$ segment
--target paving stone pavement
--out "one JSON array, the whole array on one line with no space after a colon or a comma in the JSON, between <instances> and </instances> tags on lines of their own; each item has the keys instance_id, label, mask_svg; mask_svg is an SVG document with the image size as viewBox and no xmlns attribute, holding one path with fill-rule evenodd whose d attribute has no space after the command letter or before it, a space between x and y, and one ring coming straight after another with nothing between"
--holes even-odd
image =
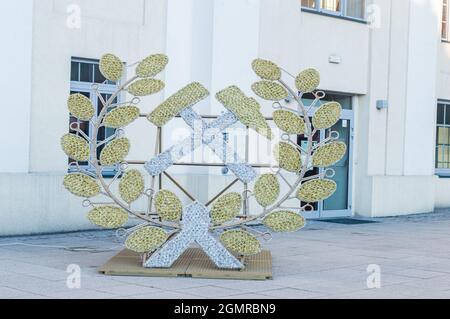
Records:
<instances>
[{"instance_id":1,"label":"paving stone pavement","mask_svg":"<svg viewBox=\"0 0 450 319\"><path fill-rule=\"evenodd\" d=\"M345 225L309 220L307 227L295 234L275 234L271 241L262 244L273 252L273 280L261 281L219 280L183 278L112 277L98 274L96 269L123 248L114 231L95 231L61 234L0 238L0 298L160 298L196 299L201 298L247 299L282 298L450 298L450 210L440 210L430 214L374 219L377 223L354 225ZM81 270L81 287L69 289L67 285L69 265L78 265ZM380 270L380 288L368 289L369 265Z\"/></svg>"}]
</instances>

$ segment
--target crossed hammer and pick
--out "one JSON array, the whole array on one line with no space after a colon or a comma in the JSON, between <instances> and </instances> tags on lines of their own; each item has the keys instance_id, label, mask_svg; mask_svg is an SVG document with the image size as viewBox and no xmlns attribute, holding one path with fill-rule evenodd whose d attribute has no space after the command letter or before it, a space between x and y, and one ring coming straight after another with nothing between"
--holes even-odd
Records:
<instances>
[{"instance_id":1,"label":"crossed hammer and pick","mask_svg":"<svg viewBox=\"0 0 450 319\"><path fill-rule=\"evenodd\" d=\"M207 145L243 183L248 183L256 178L256 172L249 164L244 161L232 150L223 136L223 131L230 127L239 121L239 114L235 114L229 110L225 112L209 124L197 113L192 109L192 105L187 105L178 112L183 120L193 131L190 137L183 140L178 144L171 147L149 161L144 166L151 176L158 176L182 158L203 145ZM181 224L181 231L172 239L167 242L157 251L151 255L149 259L145 261L144 266L154 268L169 268L191 244L197 243L215 264L218 268L239 269L243 268L243 264L226 249L209 231L210 219L210 210L204 205L198 202L194 202L184 208ZM260 113L254 116L262 116Z\"/></svg>"}]
</instances>

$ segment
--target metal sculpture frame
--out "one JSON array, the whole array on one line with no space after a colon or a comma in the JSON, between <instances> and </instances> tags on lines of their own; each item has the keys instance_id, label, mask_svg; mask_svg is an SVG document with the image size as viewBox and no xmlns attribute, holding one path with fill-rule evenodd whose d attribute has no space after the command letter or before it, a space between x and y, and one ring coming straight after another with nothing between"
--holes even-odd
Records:
<instances>
[{"instance_id":1,"label":"metal sculpture frame","mask_svg":"<svg viewBox=\"0 0 450 319\"><path fill-rule=\"evenodd\" d=\"M253 91L263 99L272 100L272 108L276 111L284 111L284 116L294 114L298 121L304 121L303 134L307 140L307 149L302 148L286 131L280 137L288 151L299 155L300 165L293 183L283 174L291 169L284 165L280 149L277 171L271 176L277 180L279 192L280 182L287 184L288 190L269 204L262 207L262 211L255 215L249 215L249 199L259 195L249 189L249 183L257 176L252 174L254 168L275 168L269 164L249 164L249 130L252 124L244 123L247 131L245 138L245 159L241 160L234 156L236 162L214 163L180 163L176 161L187 153L185 146L177 158L170 158L159 168L151 161L119 158L116 163L118 168L114 177L109 181L101 174L105 166L99 159L98 148L123 138L123 128L119 125L114 135L103 141L98 139L100 129L105 126L105 118L112 109L125 105L136 107L140 102L141 91L156 93L164 87L153 78L168 62L163 55L152 55L138 64L138 69L148 67L154 73L146 77L136 75L119 85L115 93L105 101L94 84L91 88L103 107L97 117L89 120L93 128L92 139L83 132L79 121L71 124L70 128L90 145L89 163L94 167L94 172L85 169L76 162L70 164L71 170L99 181L97 195L105 196L111 201L96 201L85 195L84 207L98 208L91 221L106 228L118 228L111 212L111 207L117 208L116 215L123 218L125 214L143 221L140 225L127 229L119 228L116 234L139 240L146 248L142 249L140 244L134 246L143 255L143 267L170 267L188 246L196 242L219 268L240 269L245 267L245 256L257 253L260 249L257 236L269 241L272 237L271 232L261 232L247 225L259 219L273 231L294 231L303 228L305 221L301 214L313 210L313 199L324 200L335 191L324 191L322 181L334 177L334 169L328 168L341 159L346 152L345 145L338 145L339 133L331 131L328 137L317 144L313 143L314 136L322 129L328 129L340 118L340 105L323 104L311 119L309 111L317 106L326 94L322 91L317 91L317 72L311 69L305 70L296 77L269 61L258 59L254 61L253 69L264 80L254 84ZM165 169L172 165L211 167L229 167L237 177L205 204L201 204ZM195 131L190 139L200 139L191 150L201 145L211 146L215 139L220 139L220 131L239 121L240 114L235 114L229 110L219 116L198 115L189 105L175 116L182 119ZM146 211L137 211L113 192L112 187L127 171L130 165L143 165L150 174L150 186L137 195L147 197ZM173 184L193 202L183 209L183 218L179 220L164 220L155 207L156 185L157 178L159 190L163 190L163 176L167 177ZM217 202L236 182L242 182L244 187L241 197L243 205L242 212L221 224L212 224L209 206ZM110 54L103 56L100 67L103 75L110 80L118 80L117 75L123 76L117 57ZM128 90L140 80L143 86L133 89L135 97L130 101L113 103L120 93ZM162 151L162 126L157 126L154 159L171 153ZM62 138L62 147L68 156L74 158L72 150L79 150L78 144L65 144ZM303 93L313 93L314 99L310 106L305 106L302 100ZM293 89L281 78L282 74L293 78L296 84L297 91ZM291 199L299 200L299 207L287 207L282 204ZM306 176L313 167L325 167L318 175ZM193 119L200 120L202 132L196 134ZM219 128L215 134L205 137L205 128ZM76 195L81 196L73 190L77 185L66 184L66 188ZM306 185L316 180L319 196L312 187ZM298 104L295 109L286 104L289 99ZM206 124L205 119L216 119L213 125ZM277 120L273 117L264 117L264 121ZM221 232L220 241L212 234ZM149 114L137 114L142 118L149 118ZM127 150L118 149L116 153L125 154ZM296 227L288 226L290 217ZM160 233L169 230L166 237ZM240 175L243 168L246 174ZM302 187L305 194L301 197Z\"/></svg>"}]
</instances>

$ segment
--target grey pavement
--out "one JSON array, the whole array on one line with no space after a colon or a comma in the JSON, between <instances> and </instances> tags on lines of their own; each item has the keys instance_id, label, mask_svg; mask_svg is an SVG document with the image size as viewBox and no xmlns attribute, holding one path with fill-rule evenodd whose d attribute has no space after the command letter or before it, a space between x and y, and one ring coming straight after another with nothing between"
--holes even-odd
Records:
<instances>
[{"instance_id":1,"label":"grey pavement","mask_svg":"<svg viewBox=\"0 0 450 319\"><path fill-rule=\"evenodd\" d=\"M450 298L450 210L441 210L431 214L402 217L373 219L378 223L354 225L337 224L320 221L309 221L307 227L295 234L275 234L271 241L263 243L264 248L270 249L273 257L273 280L261 281L219 280L183 278L115 277L98 274L96 269L122 249L121 242L112 231L95 231L61 234L0 238L0 298L177 298L222 298L226 299L285 298L340 298L344 299L365 298ZM68 288L74 282L67 271L69 265L79 265L81 273L79 288Z\"/></svg>"}]
</instances>

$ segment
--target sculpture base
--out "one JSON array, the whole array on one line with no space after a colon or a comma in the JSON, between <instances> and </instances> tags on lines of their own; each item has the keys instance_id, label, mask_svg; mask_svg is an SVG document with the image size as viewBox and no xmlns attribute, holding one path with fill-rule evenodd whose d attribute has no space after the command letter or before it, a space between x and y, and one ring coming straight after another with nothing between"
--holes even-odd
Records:
<instances>
[{"instance_id":1,"label":"sculpture base","mask_svg":"<svg viewBox=\"0 0 450 319\"><path fill-rule=\"evenodd\" d=\"M99 268L99 272L106 275L119 276L137 276L160 277L188 277L197 278L220 279L251 280L263 280L272 279L272 260L270 251L264 250L260 253L256 255L245 258L246 267L242 270L236 270L218 269L201 249L197 248L188 248L174 264L171 268L143 268L140 255L129 250L125 249L111 259L105 264Z\"/></svg>"}]
</instances>

